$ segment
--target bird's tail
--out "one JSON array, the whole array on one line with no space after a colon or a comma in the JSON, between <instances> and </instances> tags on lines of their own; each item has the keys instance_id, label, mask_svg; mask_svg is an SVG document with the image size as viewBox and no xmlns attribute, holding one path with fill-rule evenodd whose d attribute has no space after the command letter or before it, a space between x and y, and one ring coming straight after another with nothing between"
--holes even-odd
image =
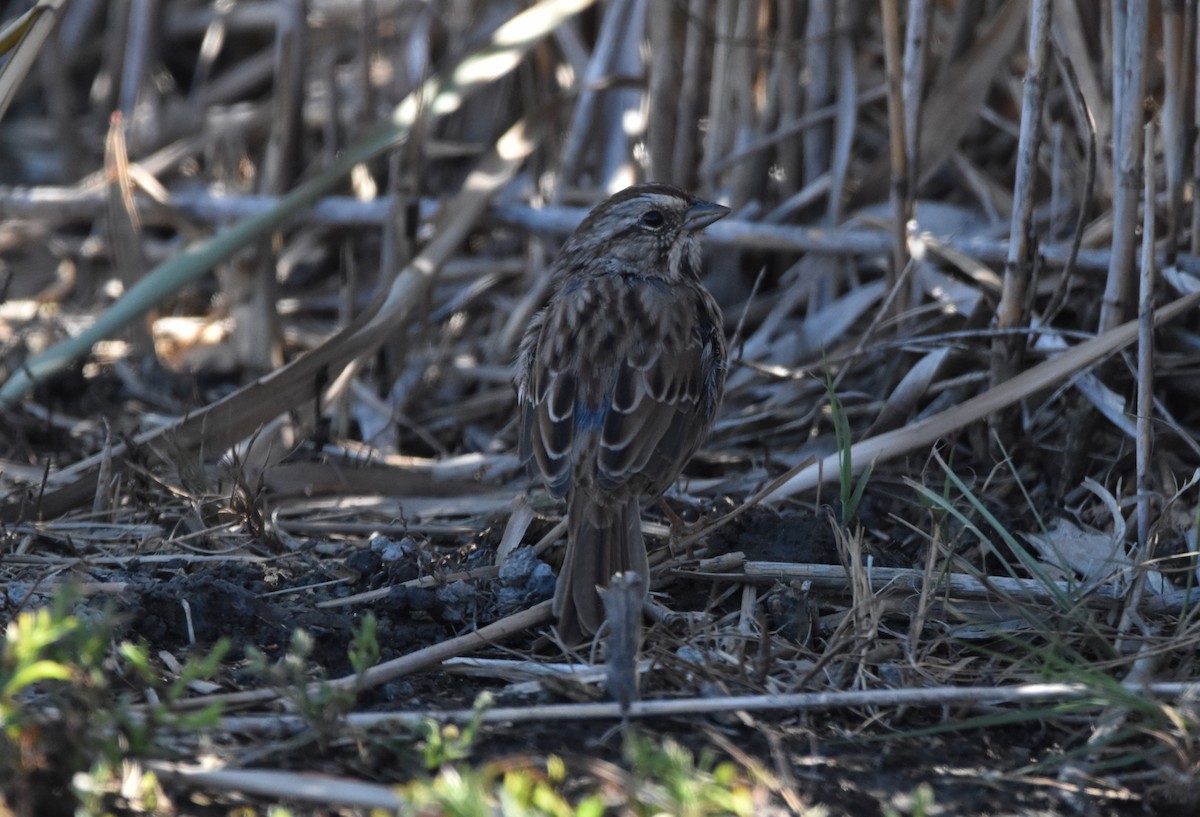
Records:
<instances>
[{"instance_id":1,"label":"bird's tail","mask_svg":"<svg viewBox=\"0 0 1200 817\"><path fill-rule=\"evenodd\" d=\"M568 645L578 644L595 633L604 621L603 604L596 589L597 585L607 586L614 573L631 571L639 573L649 583L649 564L640 525L640 506L636 497L632 497L622 504L599 506L584 495L572 493L568 500L568 542L565 560L557 581L553 609L558 621L558 635Z\"/></svg>"}]
</instances>

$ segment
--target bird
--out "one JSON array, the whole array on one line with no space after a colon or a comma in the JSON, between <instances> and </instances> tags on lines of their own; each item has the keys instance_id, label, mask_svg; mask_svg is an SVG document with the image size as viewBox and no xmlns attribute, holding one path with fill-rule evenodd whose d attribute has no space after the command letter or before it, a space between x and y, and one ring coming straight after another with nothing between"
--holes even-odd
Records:
<instances>
[{"instance_id":1,"label":"bird","mask_svg":"<svg viewBox=\"0 0 1200 817\"><path fill-rule=\"evenodd\" d=\"M640 525L641 502L658 498L675 480L708 433L723 395L728 356L720 307L701 283L700 231L730 213L729 208L699 198L668 184L644 183L623 189L594 207L563 245L550 270L552 293L546 305L531 320L517 353L516 381L519 409L519 454L555 497L566 500L567 546L552 605L560 641L573 646L596 634L605 620L598 590L617 572L637 572L649 583L649 565Z\"/></svg>"}]
</instances>

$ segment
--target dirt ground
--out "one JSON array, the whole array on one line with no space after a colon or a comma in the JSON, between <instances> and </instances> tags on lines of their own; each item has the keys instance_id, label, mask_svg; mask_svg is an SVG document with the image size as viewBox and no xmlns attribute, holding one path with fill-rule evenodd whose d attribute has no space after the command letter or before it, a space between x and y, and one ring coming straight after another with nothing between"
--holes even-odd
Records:
<instances>
[{"instance_id":1,"label":"dirt ground","mask_svg":"<svg viewBox=\"0 0 1200 817\"><path fill-rule=\"evenodd\" d=\"M140 560L135 556L117 568L88 563L86 557L68 571L72 579L97 589L80 609L117 617L119 637L145 643L152 655L170 654L181 662L226 637L232 646L216 679L221 692L263 688L264 676L248 670L250 653L258 649L273 663L285 657L297 629L311 637L304 663L309 678L335 678L353 673L346 650L364 612L377 616L381 662L439 643L499 616L514 604L495 580L470 581L470 593L446 592L448 585L419 588L397 586L429 572L435 556L439 574L490 562L486 532L452 551L383 537L339 546L337 554L321 555L314 550L264 558L196 561L181 553L177 559ZM1061 724L1020 723L919 735L905 733L946 726L974 714L964 709L927 707L888 712L847 710L796 715L785 711L650 719L626 726L653 741L673 740L699 754L706 751L727 756L712 740L714 732L784 781L799 802L835 815L908 814L921 785L933 792L931 814L1022 815L1186 813L1165 810L1172 795L1164 790L1134 791L1093 780L1086 798L1056 779L1054 770L1074 738ZM422 768L413 748L417 738L400 727L316 738L307 730L262 741L212 732L206 749L230 764L310 771L389 784L405 783ZM583 721L485 725L473 748L472 763L559 755L581 780L595 779L597 762L622 765L622 732L612 721ZM436 670L394 680L359 694L355 712L467 709L481 692L491 692L496 706L538 706L572 699L552 685L514 695L503 682ZM827 521L811 512L751 511L723 530L709 556L736 542L748 558L766 559L800 541L810 562L837 563ZM725 694L746 694L760 689L752 679L695 663L689 669L705 680L680 683L679 633L660 627L650 629L644 654L665 659L641 680L645 697L675 696L695 685ZM187 786L166 786L180 813L217 814L249 799L209 792L193 796ZM475 655L553 660L561 656L540 637L545 630L528 633ZM714 589L678 582L666 590L676 610L703 609L713 604ZM31 584L16 578L7 583L9 603L31 590L30 605L45 597ZM319 605L383 587L391 588L385 597L346 606ZM543 584L517 603L532 604L547 596L553 585Z\"/></svg>"}]
</instances>

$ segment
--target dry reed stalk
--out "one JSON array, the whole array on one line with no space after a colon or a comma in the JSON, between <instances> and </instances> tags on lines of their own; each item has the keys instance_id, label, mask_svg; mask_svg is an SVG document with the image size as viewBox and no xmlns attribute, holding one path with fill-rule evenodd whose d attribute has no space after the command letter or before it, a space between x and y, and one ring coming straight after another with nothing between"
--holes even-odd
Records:
<instances>
[{"instance_id":1,"label":"dry reed stalk","mask_svg":"<svg viewBox=\"0 0 1200 817\"><path fill-rule=\"evenodd\" d=\"M1096 700L1097 691L1089 685L1076 683L1032 683L1015 685L941 686L910 688L854 690L773 695L750 695L633 702L626 712L631 719L762 711L805 712L885 707L966 707L987 710L1006 705ZM568 722L574 720L619 720L627 716L618 702L583 704L546 704L528 707L497 707L483 712L482 723ZM476 715L473 709L368 713L350 713L344 717L348 728L412 725L417 727L429 719L446 722L468 722ZM303 717L292 715L229 716L220 720L217 728L243 734L280 729L291 730L304 727ZM1198 692L1196 683L1157 682L1149 684L1130 683L1129 693L1172 700L1184 700Z\"/></svg>"},{"instance_id":2,"label":"dry reed stalk","mask_svg":"<svg viewBox=\"0 0 1200 817\"><path fill-rule=\"evenodd\" d=\"M846 227L809 227L727 218L706 230L706 245L751 248L764 251L821 253L835 255L868 256L890 251L891 237L877 229ZM208 224L263 214L280 200L274 197L230 194L219 196L204 191L184 190L172 191L167 199L171 209L139 194L136 202L145 225L165 225L184 216ZM90 220L102 212L106 202L102 191L48 186L35 190L0 186L0 217L15 219L47 219L58 224ZM399 199L387 195L369 203L343 196L319 198L311 211L293 223L338 226L364 226L385 224ZM534 232L566 236L582 221L586 208L549 206L543 207L506 203L489 206L487 217ZM1002 265L1008 255L1009 241L985 236L929 233L920 239L934 249L946 248L980 263ZM1077 238L1070 242L1040 245L1043 264L1051 268L1069 265L1082 270L1103 270L1109 266L1112 256L1107 249L1079 249ZM1200 256L1184 255L1177 259L1177 267L1189 274L1200 274ZM418 203L422 218L430 218L445 209L429 198Z\"/></svg>"},{"instance_id":3,"label":"dry reed stalk","mask_svg":"<svg viewBox=\"0 0 1200 817\"><path fill-rule=\"evenodd\" d=\"M797 78L800 74L799 50L796 45L800 30L800 8L787 0L778 0L774 6L775 24L766 105L763 121L765 126L776 133L803 118L802 103L805 97ZM804 186L801 174L802 140L784 140L774 146L774 155L779 171L777 183L780 197L786 199Z\"/></svg>"},{"instance_id":4,"label":"dry reed stalk","mask_svg":"<svg viewBox=\"0 0 1200 817\"><path fill-rule=\"evenodd\" d=\"M1137 322L1129 322L1070 349L1061 355L1022 372L1003 384L940 413L897 430L858 442L851 448L856 471L894 456L930 445L938 439L968 423L975 422L1011 405L1035 392L1052 386L1067 377L1133 342L1137 333ZM834 453L794 475L771 493L772 497L781 498L813 487L821 482L835 479L838 472L838 454ZM1182 314L1200 302L1200 291L1175 300L1156 312L1156 325Z\"/></svg>"},{"instance_id":5,"label":"dry reed stalk","mask_svg":"<svg viewBox=\"0 0 1200 817\"><path fill-rule=\"evenodd\" d=\"M756 43L757 37L759 2L737 2L727 67L725 99L729 109L727 126L730 149L733 153L756 135L760 128L761 94ZM725 184L730 191L730 203L735 209L752 202L756 209L761 205L762 181L766 174L766 163L760 155L751 154L743 161L732 167Z\"/></svg>"},{"instance_id":6,"label":"dry reed stalk","mask_svg":"<svg viewBox=\"0 0 1200 817\"><path fill-rule=\"evenodd\" d=\"M1184 226L1183 195L1188 160L1187 127L1196 90L1196 55L1195 50L1197 7L1195 0L1168 0L1162 4L1164 57L1164 83L1161 125L1168 204L1167 208L1166 249L1167 265L1173 264Z\"/></svg>"},{"instance_id":7,"label":"dry reed stalk","mask_svg":"<svg viewBox=\"0 0 1200 817\"><path fill-rule=\"evenodd\" d=\"M932 8L929 0L913 0L909 4L906 24L902 76L902 95L905 101L904 116L905 163L908 172L907 189L914 197L917 193L918 180L917 169L921 166L919 153L922 106L925 82L925 72Z\"/></svg>"},{"instance_id":8,"label":"dry reed stalk","mask_svg":"<svg viewBox=\"0 0 1200 817\"><path fill-rule=\"evenodd\" d=\"M119 112L113 115L105 142L105 173L108 178L108 202L106 224L109 241L124 289L132 288L145 274L147 267L140 240L141 223L134 193L135 187L132 177L125 138L125 120ZM130 344L130 354L139 360L153 353L154 347L149 327L145 321L138 321L126 327L125 336Z\"/></svg>"},{"instance_id":9,"label":"dry reed stalk","mask_svg":"<svg viewBox=\"0 0 1200 817\"><path fill-rule=\"evenodd\" d=\"M1145 124L1143 168L1143 215L1140 275L1139 281L1136 418L1137 432L1135 460L1137 500L1137 537L1138 552L1146 556L1150 554L1149 532L1151 523L1150 517L1154 481L1151 471L1151 459L1154 451L1151 429L1152 416L1154 412L1154 305L1156 278L1155 249L1155 236L1154 121Z\"/></svg>"},{"instance_id":10,"label":"dry reed stalk","mask_svg":"<svg viewBox=\"0 0 1200 817\"><path fill-rule=\"evenodd\" d=\"M311 773L272 769L208 768L181 763L150 760L143 765L159 779L208 792L232 792L244 797L256 797L327 806L337 809L368 809L372 811L399 812L407 803L392 787L357 780L327 776L317 779ZM140 779L140 766L131 766L128 771L131 779Z\"/></svg>"},{"instance_id":11,"label":"dry reed stalk","mask_svg":"<svg viewBox=\"0 0 1200 817\"><path fill-rule=\"evenodd\" d=\"M698 126L705 65L704 56L706 51L710 0L688 0L684 30L683 63L681 71L681 85L678 93L675 131L670 178L684 187L691 187L698 177L696 157L704 154L698 144Z\"/></svg>"},{"instance_id":12,"label":"dry reed stalk","mask_svg":"<svg viewBox=\"0 0 1200 817\"><path fill-rule=\"evenodd\" d=\"M1182 67L1190 73L1196 70L1200 63L1200 18L1200 12L1196 12L1195 3L1190 3L1187 12L1191 19L1190 28L1192 34L1191 43L1192 61ZM1193 195L1191 223L1191 235L1190 250L1193 255L1200 254L1200 196ZM1194 95L1191 108L1192 114L1186 121L1191 122L1193 133L1200 131L1200 82L1195 82L1193 75ZM1200 190L1200 139L1196 139L1193 146L1192 165L1192 191Z\"/></svg>"},{"instance_id":13,"label":"dry reed stalk","mask_svg":"<svg viewBox=\"0 0 1200 817\"><path fill-rule=\"evenodd\" d=\"M942 57L940 69L943 73L971 47L976 31L985 11L983 0L963 0L955 4L952 20L949 25L950 30Z\"/></svg>"},{"instance_id":14,"label":"dry reed stalk","mask_svg":"<svg viewBox=\"0 0 1200 817\"><path fill-rule=\"evenodd\" d=\"M401 677L429 670L449 658L461 656L493 645L505 639L550 622L551 618L551 601L546 601L518 613L499 620L468 633L443 641L401 657L372 666L363 673L356 673L326 682L315 682L308 687L311 695L321 694L322 687L358 692L378 686ZM279 698L279 692L270 688L240 692L188 698L178 702L177 709L184 710L207 707L215 703L230 707L271 702Z\"/></svg>"},{"instance_id":15,"label":"dry reed stalk","mask_svg":"<svg viewBox=\"0 0 1200 817\"><path fill-rule=\"evenodd\" d=\"M1055 597L1041 580L997 576L974 576L961 573L943 573L930 585L926 585L926 572L922 570L875 566L869 573L869 588L872 593L892 592L918 594L935 591L940 595L956 599L971 599L1001 596L1019 602L1048 603ZM738 571L710 574L702 570L679 570L680 574L708 578L740 579L759 582L808 582L815 589L847 594L852 593L852 580L840 565L784 563L749 560ZM1056 581L1055 594L1077 594L1089 605L1112 607L1124 602L1125 589L1111 582L1086 586L1069 581ZM1197 594L1193 591L1179 590L1161 594L1146 602L1148 612L1157 613L1183 610L1193 603Z\"/></svg>"},{"instance_id":16,"label":"dry reed stalk","mask_svg":"<svg viewBox=\"0 0 1200 817\"><path fill-rule=\"evenodd\" d=\"M832 151L826 176L830 178L825 223L831 228L841 225L844 220L844 210L849 179L853 145L857 124L859 105L857 62L854 43L850 33L839 29L835 39L838 74L836 106Z\"/></svg>"},{"instance_id":17,"label":"dry reed stalk","mask_svg":"<svg viewBox=\"0 0 1200 817\"><path fill-rule=\"evenodd\" d=\"M805 113L809 114L830 104L834 98L834 61L835 21L837 17L837 0L817 0L809 4L805 33L804 68L807 79L804 98ZM804 173L801 181L803 185L809 185L828 171L832 134L828 125L822 123L806 130L802 136Z\"/></svg>"},{"instance_id":18,"label":"dry reed stalk","mask_svg":"<svg viewBox=\"0 0 1200 817\"><path fill-rule=\"evenodd\" d=\"M1084 182L1078 199L1076 219L1072 235L1071 250L1061 272L1058 283L1041 315L1040 324L1050 325L1068 298L1086 222L1094 192L1096 176L1097 154L1095 122L1073 66L1064 56L1056 34L1056 63L1062 80L1067 89L1073 117L1077 128L1083 131L1085 151L1085 171Z\"/></svg>"},{"instance_id":19,"label":"dry reed stalk","mask_svg":"<svg viewBox=\"0 0 1200 817\"><path fill-rule=\"evenodd\" d=\"M912 193L907 184L909 173L906 163L905 102L903 91L901 44L897 4L888 0L880 1L888 93L888 119L890 174L889 192L891 205L892 254L888 277L889 290L898 293L899 279L908 262L907 239L907 226L912 214ZM907 298L900 298L894 305L893 315L903 313L908 307Z\"/></svg>"},{"instance_id":20,"label":"dry reed stalk","mask_svg":"<svg viewBox=\"0 0 1200 817\"><path fill-rule=\"evenodd\" d=\"M1034 239L1032 218L1041 134L1042 109L1046 91L1047 67L1050 49L1050 0L1035 0L1031 6L1029 27L1028 60L1023 86L1020 132L1014 185L1012 214L1009 231L1009 252L1004 266L1003 287L996 315L997 326L1002 329L1027 325L1028 291L1035 260L1032 256ZM1024 340L997 336L992 345L991 376L993 386L1006 381L1023 365Z\"/></svg>"},{"instance_id":21,"label":"dry reed stalk","mask_svg":"<svg viewBox=\"0 0 1200 817\"><path fill-rule=\"evenodd\" d=\"M622 39L638 6L637 0L614 0L605 7L597 42L589 60L585 74L578 78L579 96L572 114L572 120L563 144L552 201L559 203L570 184L577 182L581 164L590 139L595 137L594 129L602 100L599 84L611 71Z\"/></svg>"},{"instance_id":22,"label":"dry reed stalk","mask_svg":"<svg viewBox=\"0 0 1200 817\"><path fill-rule=\"evenodd\" d=\"M647 45L652 58L648 63L647 107L649 120L647 145L648 163L647 178L682 185L688 182L674 177L671 162L672 150L678 139L677 129L690 126L692 119L678 120L676 104L682 81L682 69L687 27L683 38L679 36L679 22L687 24L676 3L650 2L647 11Z\"/></svg>"},{"instance_id":23,"label":"dry reed stalk","mask_svg":"<svg viewBox=\"0 0 1200 817\"><path fill-rule=\"evenodd\" d=\"M306 46L305 1L291 0L280 5L273 52L275 85L270 129L259 182L259 193L280 196L294 185L301 169L302 109L308 75L305 69ZM258 239L252 251L255 261L237 257L217 272L235 322L234 347L236 360L250 372L265 373L282 364L281 328L276 306L279 295L276 268L276 252L283 239L278 231Z\"/></svg>"},{"instance_id":24,"label":"dry reed stalk","mask_svg":"<svg viewBox=\"0 0 1200 817\"><path fill-rule=\"evenodd\" d=\"M715 190L720 188L715 168L718 157L726 155L734 146L734 134L731 120L734 103L733 91L730 87L730 67L735 46L734 34L739 4L734 0L714 0L715 4L712 20L712 37L711 78L708 91L709 130L703 145L703 152L699 162L699 180L704 189Z\"/></svg>"},{"instance_id":25,"label":"dry reed stalk","mask_svg":"<svg viewBox=\"0 0 1200 817\"><path fill-rule=\"evenodd\" d=\"M150 101L142 97L144 89L147 94L154 94L153 89L143 87L153 62L158 59L157 48L159 41L155 34L158 21L159 0L127 0L128 14L128 31L123 48L124 56L118 93L117 106L127 121L134 122L139 101Z\"/></svg>"},{"instance_id":26,"label":"dry reed stalk","mask_svg":"<svg viewBox=\"0 0 1200 817\"><path fill-rule=\"evenodd\" d=\"M1076 78L1076 84L1087 108L1091 113L1093 137L1101 144L1105 144L1112 131L1112 119L1113 101L1104 90L1097 68L1091 58L1079 4L1075 2L1055 2L1053 6L1054 21L1053 26L1056 51L1071 68ZM1113 187L1111 156L1106 155L1097 179L1100 195L1106 199L1111 198ZM1076 116L1075 125L1081 142L1089 138L1089 130L1085 121ZM1102 53L1108 54L1109 49L1104 49Z\"/></svg>"},{"instance_id":27,"label":"dry reed stalk","mask_svg":"<svg viewBox=\"0 0 1200 817\"><path fill-rule=\"evenodd\" d=\"M1125 320L1130 310L1136 243L1137 213L1141 184L1140 169L1143 129L1143 99L1145 92L1145 64L1149 22L1148 4L1126 0L1113 0L1113 85L1114 117L1112 154L1114 171L1112 254L1101 307L1099 331L1106 331Z\"/></svg>"}]
</instances>

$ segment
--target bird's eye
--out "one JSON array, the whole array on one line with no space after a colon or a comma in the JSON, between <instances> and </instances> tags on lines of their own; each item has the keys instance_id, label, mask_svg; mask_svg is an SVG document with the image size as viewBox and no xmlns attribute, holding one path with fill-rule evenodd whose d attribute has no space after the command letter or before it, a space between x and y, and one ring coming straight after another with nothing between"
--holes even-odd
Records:
<instances>
[{"instance_id":1,"label":"bird's eye","mask_svg":"<svg viewBox=\"0 0 1200 817\"><path fill-rule=\"evenodd\" d=\"M658 229L664 224L665 219L661 211L654 209L650 209L643 214L640 219L640 223L644 226L650 229Z\"/></svg>"}]
</instances>

